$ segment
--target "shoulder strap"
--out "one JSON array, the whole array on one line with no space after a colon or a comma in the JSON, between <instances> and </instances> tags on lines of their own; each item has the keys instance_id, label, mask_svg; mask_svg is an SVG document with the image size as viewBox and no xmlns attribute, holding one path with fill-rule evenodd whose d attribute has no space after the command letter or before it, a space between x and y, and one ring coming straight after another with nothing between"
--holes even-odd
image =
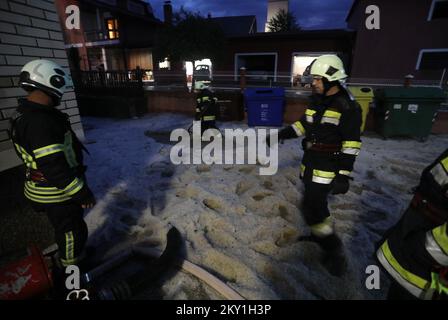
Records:
<instances>
[{"instance_id":1,"label":"shoulder strap","mask_svg":"<svg viewBox=\"0 0 448 320\"><path fill-rule=\"evenodd\" d=\"M9 124L8 133L14 143L16 142L15 135L16 124L19 119L24 115L16 110L12 116L9 120Z\"/></svg>"},{"instance_id":2,"label":"shoulder strap","mask_svg":"<svg viewBox=\"0 0 448 320\"><path fill-rule=\"evenodd\" d=\"M22 160L22 156L17 149L15 145L16 143L17 145L16 132L16 125L18 120L20 120L23 115L23 114L19 112L16 110L12 117L9 120L9 129L7 130L10 137L14 145L13 148L20 160L21 158Z\"/></svg>"}]
</instances>

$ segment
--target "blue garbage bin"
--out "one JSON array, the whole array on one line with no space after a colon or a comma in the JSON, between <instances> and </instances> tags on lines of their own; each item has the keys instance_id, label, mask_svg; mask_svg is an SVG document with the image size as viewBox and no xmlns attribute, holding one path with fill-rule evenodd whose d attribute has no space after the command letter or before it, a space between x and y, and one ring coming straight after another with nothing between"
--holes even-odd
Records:
<instances>
[{"instance_id":1,"label":"blue garbage bin","mask_svg":"<svg viewBox=\"0 0 448 320\"><path fill-rule=\"evenodd\" d=\"M279 127L283 125L283 115L285 100L285 92L284 88L247 88L244 93L246 110L247 110L248 122L248 126L275 126Z\"/></svg>"}]
</instances>

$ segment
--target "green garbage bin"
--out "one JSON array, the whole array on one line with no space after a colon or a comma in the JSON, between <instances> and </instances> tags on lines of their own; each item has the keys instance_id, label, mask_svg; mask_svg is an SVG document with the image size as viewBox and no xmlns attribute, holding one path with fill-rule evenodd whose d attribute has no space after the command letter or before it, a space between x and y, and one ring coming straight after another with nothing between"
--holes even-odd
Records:
<instances>
[{"instance_id":1,"label":"green garbage bin","mask_svg":"<svg viewBox=\"0 0 448 320\"><path fill-rule=\"evenodd\" d=\"M432 125L440 105L446 98L445 94L440 88L422 87L413 87L407 88L402 87L398 88L377 89L375 92L375 124L377 132L385 138L396 136L409 136L417 138L422 141L426 140L431 132Z\"/></svg>"},{"instance_id":2,"label":"green garbage bin","mask_svg":"<svg viewBox=\"0 0 448 320\"><path fill-rule=\"evenodd\" d=\"M348 88L351 93L355 99L360 105L362 109L362 119L361 132L363 132L365 128L367 116L369 112L370 104L372 102L374 95L372 88L368 87L349 86Z\"/></svg>"}]
</instances>

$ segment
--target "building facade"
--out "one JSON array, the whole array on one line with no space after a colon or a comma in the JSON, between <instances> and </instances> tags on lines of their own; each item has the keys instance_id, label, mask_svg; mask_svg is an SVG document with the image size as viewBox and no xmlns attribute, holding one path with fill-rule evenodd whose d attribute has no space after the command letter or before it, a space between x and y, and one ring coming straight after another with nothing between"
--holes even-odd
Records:
<instances>
[{"instance_id":1,"label":"building facade","mask_svg":"<svg viewBox=\"0 0 448 320\"><path fill-rule=\"evenodd\" d=\"M65 8L69 5L75 5L80 8L80 29L65 30L65 43L68 50L72 70L78 69L83 71L102 70L106 71L123 70L132 70L138 68L149 70L154 70L153 63L152 50L156 28L163 23L155 18L150 4L139 0L61 0L57 2L58 13L60 17L65 16Z\"/></svg>"},{"instance_id":2,"label":"building facade","mask_svg":"<svg viewBox=\"0 0 448 320\"><path fill-rule=\"evenodd\" d=\"M348 26L356 32L356 39L353 53L352 74L353 81L364 82L380 81L390 83L401 83L405 75L413 74L415 83L431 85L445 85L448 78L448 37L446 33L448 29L448 0L410 0L405 2L398 0L355 0L347 17ZM365 21L372 15L370 6L375 6L374 10L378 12L379 29L369 29Z\"/></svg>"},{"instance_id":3,"label":"building facade","mask_svg":"<svg viewBox=\"0 0 448 320\"><path fill-rule=\"evenodd\" d=\"M352 47L355 34L351 31L343 30L314 30L312 31L301 31L281 33L260 33L239 37L233 37L228 39L228 46L226 54L226 58L217 68L224 71L232 71L235 77L239 74L239 70L244 67L249 78L257 78L261 80L269 79L275 82L289 82L293 83L296 78L300 77L305 69L314 59L320 55L328 53L338 54L344 61L349 71L350 69Z\"/></svg>"},{"instance_id":4,"label":"building facade","mask_svg":"<svg viewBox=\"0 0 448 320\"><path fill-rule=\"evenodd\" d=\"M61 65L67 73L70 73L68 60L64 45L62 28L53 0L1 0L0 5L0 172L22 164L21 160L16 156L11 139L9 129L10 119L18 104L18 99L25 96L26 92L18 87L18 79L22 66L32 60L41 58L51 60ZM58 108L69 115L72 127L78 136L83 140L84 134L75 93L73 90L64 94L62 102Z\"/></svg>"}]
</instances>

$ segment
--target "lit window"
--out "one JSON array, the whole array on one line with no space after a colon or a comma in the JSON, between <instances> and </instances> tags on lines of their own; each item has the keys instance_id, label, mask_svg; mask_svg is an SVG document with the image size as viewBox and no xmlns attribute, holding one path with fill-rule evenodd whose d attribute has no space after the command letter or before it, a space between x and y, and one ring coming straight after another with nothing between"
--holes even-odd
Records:
<instances>
[{"instance_id":1,"label":"lit window","mask_svg":"<svg viewBox=\"0 0 448 320\"><path fill-rule=\"evenodd\" d=\"M166 59L165 57L164 61L160 62L159 63L159 69L168 69L169 71L170 67L170 63L167 57Z\"/></svg>"},{"instance_id":2,"label":"lit window","mask_svg":"<svg viewBox=\"0 0 448 320\"><path fill-rule=\"evenodd\" d=\"M417 66L416 70L424 69L441 70L448 67L448 49L427 49L422 51Z\"/></svg>"},{"instance_id":3,"label":"lit window","mask_svg":"<svg viewBox=\"0 0 448 320\"><path fill-rule=\"evenodd\" d=\"M118 20L116 19L107 19L106 22L108 37L110 39L118 39L119 37L118 24Z\"/></svg>"},{"instance_id":4,"label":"lit window","mask_svg":"<svg viewBox=\"0 0 448 320\"><path fill-rule=\"evenodd\" d=\"M448 1L446 0L433 0L430 10L428 21L436 19L447 19L448 17Z\"/></svg>"}]
</instances>

